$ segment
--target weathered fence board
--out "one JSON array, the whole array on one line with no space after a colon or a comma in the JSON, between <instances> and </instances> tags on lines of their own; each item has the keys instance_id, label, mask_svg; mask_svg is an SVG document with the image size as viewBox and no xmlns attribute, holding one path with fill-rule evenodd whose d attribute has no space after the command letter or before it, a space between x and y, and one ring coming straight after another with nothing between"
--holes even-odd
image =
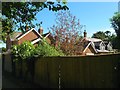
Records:
<instances>
[{"instance_id":1,"label":"weathered fence board","mask_svg":"<svg viewBox=\"0 0 120 90\"><path fill-rule=\"evenodd\" d=\"M102 56L94 56L80 57L76 57L72 58L68 57L67 58L65 57L60 61L61 67L61 87L64 88L78 88L76 87L83 88L110 88L119 87L120 82L120 78L119 78L120 76L118 76L120 73L120 63L117 68L119 68L116 72L114 69L115 65L117 65L120 60L120 55L104 55ZM115 62L117 63L112 63ZM117 82L117 86L116 84ZM117 73L114 73L115 72Z\"/></svg>"},{"instance_id":2,"label":"weathered fence board","mask_svg":"<svg viewBox=\"0 0 120 90\"><path fill-rule=\"evenodd\" d=\"M4 63L3 67L4 66L3 68L5 71L12 72L12 65L11 54L8 52L5 53L1 55L3 55L2 59L3 58L2 60L5 60L3 61Z\"/></svg>"},{"instance_id":3,"label":"weathered fence board","mask_svg":"<svg viewBox=\"0 0 120 90\"><path fill-rule=\"evenodd\" d=\"M59 73L58 67L58 63L55 58L51 58L53 57L49 58L41 58L41 60L37 60L35 63L35 81L34 79L35 83L36 83L40 84L42 87L51 88L58 88L58 78L59 80L58 73L59 75L58 71Z\"/></svg>"}]
</instances>

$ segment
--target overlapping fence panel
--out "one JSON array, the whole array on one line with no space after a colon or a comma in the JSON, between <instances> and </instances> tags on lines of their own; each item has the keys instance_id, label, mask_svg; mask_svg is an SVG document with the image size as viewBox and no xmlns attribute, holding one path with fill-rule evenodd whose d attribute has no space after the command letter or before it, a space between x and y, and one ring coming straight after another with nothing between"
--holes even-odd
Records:
<instances>
[{"instance_id":1,"label":"overlapping fence panel","mask_svg":"<svg viewBox=\"0 0 120 90\"><path fill-rule=\"evenodd\" d=\"M58 61L56 59L58 58L51 58L53 57L49 58L48 57L44 58L38 58L38 60L36 60L35 65L35 78L34 76L35 80L34 79L35 83L36 83L43 87L50 88L58 88L59 85L58 84L59 80L58 82L59 79L58 74L59 74Z\"/></svg>"},{"instance_id":2,"label":"overlapping fence panel","mask_svg":"<svg viewBox=\"0 0 120 90\"><path fill-rule=\"evenodd\" d=\"M61 60L61 87L66 88L97 88L110 88L119 87L120 83L119 80L120 82L120 64L116 67L116 66L120 60L120 55L104 55L100 56L91 56L81 57L67 58L63 58L63 60ZM116 70L114 69L116 68Z\"/></svg>"},{"instance_id":3,"label":"overlapping fence panel","mask_svg":"<svg viewBox=\"0 0 120 90\"><path fill-rule=\"evenodd\" d=\"M40 58L40 60L37 60L36 64L35 65L35 73L36 77L35 82L37 79L37 83L38 83L43 86L52 87L58 88L59 82L60 79L60 82L60 87L63 88L110 88L119 87L120 81L120 68L119 70L120 64L119 65L120 59L120 55L118 54L114 54L116 55L110 55L92 56L72 57L52 57ZM60 76L57 74L59 74L59 69L60 71ZM59 76L61 78L59 79L58 80ZM60 65L60 69L59 68Z\"/></svg>"}]
</instances>

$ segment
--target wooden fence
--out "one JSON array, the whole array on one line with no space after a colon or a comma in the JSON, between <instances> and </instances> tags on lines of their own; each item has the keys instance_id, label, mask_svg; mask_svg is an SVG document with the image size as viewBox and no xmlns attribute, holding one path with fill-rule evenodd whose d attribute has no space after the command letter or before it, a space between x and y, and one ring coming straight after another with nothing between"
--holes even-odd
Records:
<instances>
[{"instance_id":1,"label":"wooden fence","mask_svg":"<svg viewBox=\"0 0 120 90\"><path fill-rule=\"evenodd\" d=\"M69 57L40 57L35 59L34 66L34 83L36 83L43 87L52 88L116 88L120 87L120 54L113 54L109 55L93 56L87 56Z\"/></svg>"},{"instance_id":2,"label":"wooden fence","mask_svg":"<svg viewBox=\"0 0 120 90\"><path fill-rule=\"evenodd\" d=\"M8 72L12 72L12 61L10 52L5 52L7 53L2 53L2 70L4 70Z\"/></svg>"}]
</instances>

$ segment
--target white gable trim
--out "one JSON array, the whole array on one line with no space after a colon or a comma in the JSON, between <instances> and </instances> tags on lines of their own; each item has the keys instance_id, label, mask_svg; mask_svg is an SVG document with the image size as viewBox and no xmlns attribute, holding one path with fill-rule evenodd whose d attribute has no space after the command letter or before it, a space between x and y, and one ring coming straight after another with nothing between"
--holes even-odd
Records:
<instances>
[{"instance_id":1,"label":"white gable trim","mask_svg":"<svg viewBox=\"0 0 120 90\"><path fill-rule=\"evenodd\" d=\"M92 44L92 42L90 42L84 50L83 52L85 52L89 46L91 43L91 45L97 54L97 51Z\"/></svg>"},{"instance_id":2,"label":"white gable trim","mask_svg":"<svg viewBox=\"0 0 120 90\"><path fill-rule=\"evenodd\" d=\"M49 32L44 38L47 38L50 34Z\"/></svg>"},{"instance_id":3,"label":"white gable trim","mask_svg":"<svg viewBox=\"0 0 120 90\"><path fill-rule=\"evenodd\" d=\"M85 52L87 48L88 48L91 43L89 43L86 48L85 48L83 52Z\"/></svg>"},{"instance_id":4,"label":"white gable trim","mask_svg":"<svg viewBox=\"0 0 120 90\"><path fill-rule=\"evenodd\" d=\"M106 46L104 42L105 41L101 41L100 46L102 43L105 47Z\"/></svg>"},{"instance_id":5,"label":"white gable trim","mask_svg":"<svg viewBox=\"0 0 120 90\"><path fill-rule=\"evenodd\" d=\"M30 43L34 44L42 39L39 38L35 40Z\"/></svg>"},{"instance_id":6,"label":"white gable trim","mask_svg":"<svg viewBox=\"0 0 120 90\"><path fill-rule=\"evenodd\" d=\"M44 37L34 29L35 32L42 38Z\"/></svg>"},{"instance_id":7,"label":"white gable trim","mask_svg":"<svg viewBox=\"0 0 120 90\"><path fill-rule=\"evenodd\" d=\"M41 38L43 38L33 27L32 29L28 31L18 38L16 39L19 40L29 33L34 30Z\"/></svg>"}]
</instances>

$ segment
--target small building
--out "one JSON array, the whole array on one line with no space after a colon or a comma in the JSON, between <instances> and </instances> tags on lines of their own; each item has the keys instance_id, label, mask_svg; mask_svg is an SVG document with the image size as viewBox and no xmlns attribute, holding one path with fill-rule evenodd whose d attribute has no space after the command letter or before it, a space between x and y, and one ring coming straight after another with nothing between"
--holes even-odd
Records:
<instances>
[{"instance_id":1,"label":"small building","mask_svg":"<svg viewBox=\"0 0 120 90\"><path fill-rule=\"evenodd\" d=\"M100 40L102 39L92 38L87 37L87 33L88 32L84 31L84 36L82 40L80 42L82 46L83 44L84 48L81 53L83 55L91 55L100 54L104 54L114 52L112 50L112 46L111 42L105 41Z\"/></svg>"},{"instance_id":2,"label":"small building","mask_svg":"<svg viewBox=\"0 0 120 90\"><path fill-rule=\"evenodd\" d=\"M7 36L6 46L7 50L11 48L12 45L19 45L25 41L30 41L33 45L37 45L40 40L44 38L50 45L51 43L50 39L49 41L50 33L51 32L44 34L43 33L43 29L41 28L37 31L33 28L29 30L28 31L27 29L25 33L19 32L14 32L12 36L7 35L9 36Z\"/></svg>"},{"instance_id":3,"label":"small building","mask_svg":"<svg viewBox=\"0 0 120 90\"><path fill-rule=\"evenodd\" d=\"M111 42L107 41L104 41L106 47L104 48L107 50L112 51L113 50L112 46L113 47Z\"/></svg>"},{"instance_id":4,"label":"small building","mask_svg":"<svg viewBox=\"0 0 120 90\"><path fill-rule=\"evenodd\" d=\"M98 52L97 51L93 45L91 41L90 43L89 41L85 44L84 45L84 49L83 47L82 55L94 55Z\"/></svg>"}]
</instances>

